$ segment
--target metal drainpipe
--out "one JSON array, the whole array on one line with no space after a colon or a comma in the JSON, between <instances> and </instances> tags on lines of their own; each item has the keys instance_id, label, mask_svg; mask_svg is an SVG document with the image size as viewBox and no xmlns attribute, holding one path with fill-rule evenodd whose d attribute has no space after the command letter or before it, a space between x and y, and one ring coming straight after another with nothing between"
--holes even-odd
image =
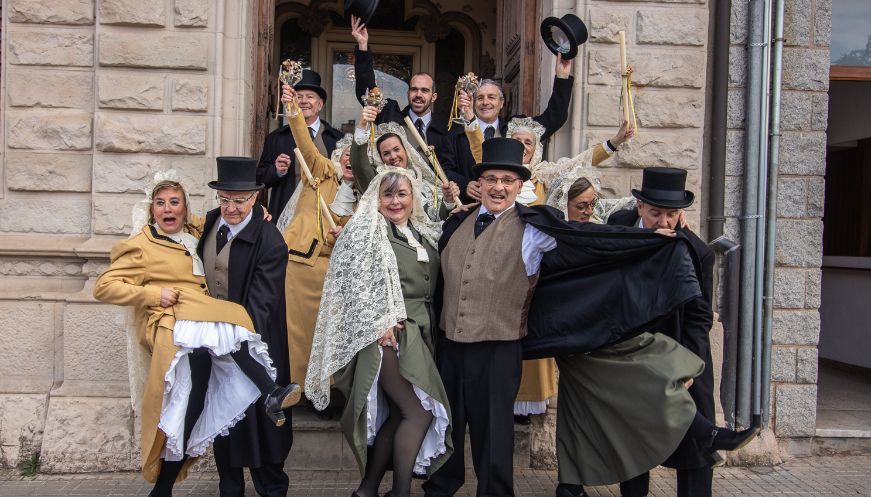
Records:
<instances>
[{"instance_id":1,"label":"metal drainpipe","mask_svg":"<svg viewBox=\"0 0 871 497\"><path fill-rule=\"evenodd\" d=\"M767 426L770 416L770 396L771 352L773 317L774 287L774 276L776 257L776 231L779 152L782 72L783 33L784 27L784 0L775 0L774 31L774 43L772 60L770 129L769 144L767 214L764 286L764 303L761 359L762 363L761 386L761 422Z\"/></svg>"},{"instance_id":2,"label":"metal drainpipe","mask_svg":"<svg viewBox=\"0 0 871 497\"><path fill-rule=\"evenodd\" d=\"M747 41L747 64L745 106L744 166L743 205L741 232L741 285L738 372L736 421L739 426L750 426L753 365L754 310L756 270L755 260L756 250L756 227L760 214L758 206L759 170L759 133L761 122L762 63L764 42L763 37L763 28L765 0L750 0L749 17L749 29Z\"/></svg>"},{"instance_id":3,"label":"metal drainpipe","mask_svg":"<svg viewBox=\"0 0 871 497\"><path fill-rule=\"evenodd\" d=\"M755 266L753 325L753 373L752 426L761 426L762 412L761 400L762 396L763 310L766 211L768 187L767 167L768 147L770 73L772 0L766 0L763 22L764 39L762 69L762 88L760 105L761 121L759 129L759 154L758 171L759 183L757 191L757 208L760 215L755 228L756 243L754 260Z\"/></svg>"},{"instance_id":4,"label":"metal drainpipe","mask_svg":"<svg viewBox=\"0 0 871 497\"><path fill-rule=\"evenodd\" d=\"M707 239L713 241L724 233L724 202L728 91L731 5L730 0L717 0L715 5L714 22L712 88L711 137L710 142L708 202L708 219Z\"/></svg>"}]
</instances>

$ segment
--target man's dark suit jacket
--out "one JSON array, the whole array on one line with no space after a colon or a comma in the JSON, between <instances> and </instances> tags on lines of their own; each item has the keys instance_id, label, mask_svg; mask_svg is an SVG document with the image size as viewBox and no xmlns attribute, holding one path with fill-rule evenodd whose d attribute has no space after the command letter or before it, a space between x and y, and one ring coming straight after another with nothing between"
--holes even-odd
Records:
<instances>
[{"instance_id":1,"label":"man's dark suit jacket","mask_svg":"<svg viewBox=\"0 0 871 497\"><path fill-rule=\"evenodd\" d=\"M247 226L233 238L229 257L228 300L244 306L254 324L256 332L268 346L272 364L277 373L276 384L289 385L289 355L286 325L285 296L285 283L287 259L287 248L282 235L275 226L263 219L262 207L255 205L253 215ZM285 412L289 422L278 428L267 418L262 402L258 401L248 408L243 419L229 430L228 440L218 440L229 448L230 465L234 467L259 467L265 463L282 463L289 453L293 440L289 410ZM204 229L197 251L201 258L205 250L215 250L215 247L205 247L206 235L220 218L220 209L215 209L207 213Z\"/></svg>"},{"instance_id":2,"label":"man's dark suit jacket","mask_svg":"<svg viewBox=\"0 0 871 497\"><path fill-rule=\"evenodd\" d=\"M296 185L296 159L293 151L296 146L295 141L288 125L284 125L267 135L257 168L257 181L270 189L267 207L272 217L273 224L277 221L284 207L294 192ZM344 136L342 132L332 127L326 121L321 120L323 141L329 155L336 147L336 142ZM290 155L290 166L284 176L278 176L274 160L282 153Z\"/></svg>"},{"instance_id":3,"label":"man's dark suit jacket","mask_svg":"<svg viewBox=\"0 0 871 497\"><path fill-rule=\"evenodd\" d=\"M454 158L453 141L447 129L446 122L432 113L430 123L425 132L425 141L434 147L438 161L445 171L454 168ZM362 105L362 97L370 89L376 86L373 55L370 51L362 51L357 48L355 52L355 90L358 99ZM409 116L410 104L400 110L398 102L392 99L387 99L387 104L376 119L376 124L388 122L394 122L406 127L405 117ZM419 149L418 145L410 135L408 140L414 146Z\"/></svg>"},{"instance_id":4,"label":"man's dark suit jacket","mask_svg":"<svg viewBox=\"0 0 871 497\"><path fill-rule=\"evenodd\" d=\"M545 132L541 139L543 143L564 125L568 117L574 78L571 76L565 79L554 77L551 96L543 113L532 118L545 128ZM473 200L466 195L467 184L473 179L472 169L475 164L470 148L468 139L462 126L453 126L450 133L455 155L455 163L453 169L446 169L446 176L460 186L463 202L467 203ZM508 122L515 117L526 117L521 115L517 115L510 118L500 120L500 132L502 136L506 136Z\"/></svg>"},{"instance_id":5,"label":"man's dark suit jacket","mask_svg":"<svg viewBox=\"0 0 871 497\"><path fill-rule=\"evenodd\" d=\"M711 355L709 334L713 321L712 303L713 289L713 271L715 260L715 255L705 242L690 230L685 228L676 230L685 236L690 243L693 254L695 269L701 288L702 296L686 303L678 308L671 314L653 324L650 330L661 332L671 337L705 361L705 369L700 376L696 378L689 390L696 404L699 413L715 424L713 364ZM685 438L664 465L678 469L692 469L711 466L714 462L712 455L707 449L698 447L694 440ZM637 226L639 217L637 211L621 211L611 215L607 224L623 226Z\"/></svg>"}]
</instances>

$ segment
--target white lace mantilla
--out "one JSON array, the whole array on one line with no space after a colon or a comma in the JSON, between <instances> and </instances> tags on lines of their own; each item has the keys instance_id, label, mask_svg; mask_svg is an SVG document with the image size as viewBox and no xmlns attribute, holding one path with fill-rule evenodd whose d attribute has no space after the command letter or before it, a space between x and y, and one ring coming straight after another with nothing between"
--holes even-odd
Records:
<instances>
[{"instance_id":1,"label":"white lace mantilla","mask_svg":"<svg viewBox=\"0 0 871 497\"><path fill-rule=\"evenodd\" d=\"M414 206L409 221L418 232L435 246L440 235L440 225L424 214L417 184L408 170L389 167L374 178L360 200L356 212L343 230L334 247L325 279L306 378L305 393L315 407L322 410L329 404L330 376L349 363L356 353L383 336L387 329L406 319L406 315L396 259L388 237L388 222L378 211L379 186L385 174L396 172L409 177L413 186Z\"/></svg>"},{"instance_id":2,"label":"white lace mantilla","mask_svg":"<svg viewBox=\"0 0 871 497\"><path fill-rule=\"evenodd\" d=\"M166 442L161 457L168 461L180 461L184 456L183 443L185 415L192 387L189 355L193 349L202 347L209 349L212 364L203 411L196 423L188 440L186 454L191 457L202 456L215 437L228 434L230 428L243 418L248 407L260 398L260 392L254 383L243 373L230 354L239 350L242 343L247 341L250 355L266 369L272 379L276 379L276 371L268 354L267 346L258 335L241 326L228 323L178 320L174 326L173 335L175 344L180 347L165 375L165 387L159 427L166 435Z\"/></svg>"}]
</instances>

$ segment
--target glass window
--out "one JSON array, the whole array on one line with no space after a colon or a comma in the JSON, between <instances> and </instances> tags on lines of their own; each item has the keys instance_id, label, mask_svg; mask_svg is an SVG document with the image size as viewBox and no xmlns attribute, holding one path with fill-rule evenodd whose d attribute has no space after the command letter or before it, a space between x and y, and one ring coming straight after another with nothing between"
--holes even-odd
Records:
<instances>
[{"instance_id":1,"label":"glass window","mask_svg":"<svg viewBox=\"0 0 871 497\"><path fill-rule=\"evenodd\" d=\"M355 95L354 62L354 53L352 49L336 49L333 53L331 112L333 126L351 131L360 113L359 96ZM414 60L414 56L410 54L400 54L380 53L373 50L376 83L384 95L397 101L401 109L407 105L408 81L411 77Z\"/></svg>"},{"instance_id":2,"label":"glass window","mask_svg":"<svg viewBox=\"0 0 871 497\"><path fill-rule=\"evenodd\" d=\"M871 67L871 3L867 0L834 0L832 4L832 33L830 51L830 59L832 65Z\"/></svg>"}]
</instances>

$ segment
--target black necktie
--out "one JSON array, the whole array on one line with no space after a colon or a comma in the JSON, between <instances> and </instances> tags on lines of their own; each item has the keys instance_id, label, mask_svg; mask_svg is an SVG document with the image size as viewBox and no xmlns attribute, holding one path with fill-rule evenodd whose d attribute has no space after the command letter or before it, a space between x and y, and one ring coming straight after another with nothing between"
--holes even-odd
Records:
<instances>
[{"instance_id":1,"label":"black necktie","mask_svg":"<svg viewBox=\"0 0 871 497\"><path fill-rule=\"evenodd\" d=\"M315 130L311 127L308 128L310 135L313 141L315 140L316 134Z\"/></svg>"},{"instance_id":2,"label":"black necktie","mask_svg":"<svg viewBox=\"0 0 871 497\"><path fill-rule=\"evenodd\" d=\"M220 226L216 236L216 254L219 254L228 242L228 236L230 232L229 226L225 224Z\"/></svg>"},{"instance_id":3,"label":"black necktie","mask_svg":"<svg viewBox=\"0 0 871 497\"><path fill-rule=\"evenodd\" d=\"M489 126L485 128L484 134L485 140L488 140L494 137L495 133L495 130L493 126Z\"/></svg>"},{"instance_id":4,"label":"black necktie","mask_svg":"<svg viewBox=\"0 0 871 497\"><path fill-rule=\"evenodd\" d=\"M488 213L483 213L478 216L475 225L475 237L477 238L495 219L495 215Z\"/></svg>"},{"instance_id":5,"label":"black necktie","mask_svg":"<svg viewBox=\"0 0 871 497\"><path fill-rule=\"evenodd\" d=\"M425 142L427 141L425 132L424 131L424 124L421 118L418 117L415 121L415 126L418 132Z\"/></svg>"}]
</instances>

